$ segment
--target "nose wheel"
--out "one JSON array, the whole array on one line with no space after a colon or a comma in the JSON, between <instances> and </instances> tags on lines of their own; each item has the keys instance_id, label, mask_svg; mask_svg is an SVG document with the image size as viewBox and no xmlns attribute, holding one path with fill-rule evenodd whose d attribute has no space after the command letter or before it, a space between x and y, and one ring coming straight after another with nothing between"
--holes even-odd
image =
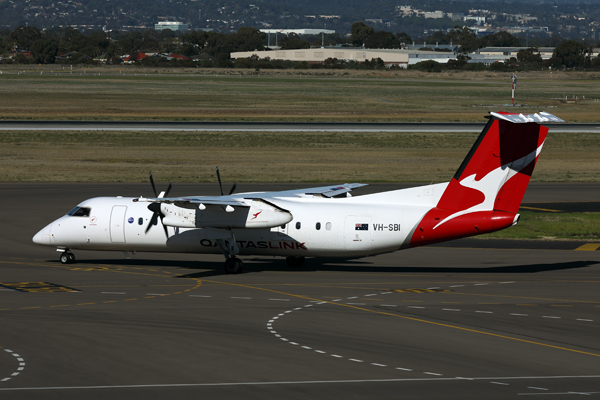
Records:
<instances>
[{"instance_id":1,"label":"nose wheel","mask_svg":"<svg viewBox=\"0 0 600 400\"><path fill-rule=\"evenodd\" d=\"M73 253L67 252L63 252L60 256L60 262L63 264L71 264L75 262L75 257Z\"/></svg>"}]
</instances>

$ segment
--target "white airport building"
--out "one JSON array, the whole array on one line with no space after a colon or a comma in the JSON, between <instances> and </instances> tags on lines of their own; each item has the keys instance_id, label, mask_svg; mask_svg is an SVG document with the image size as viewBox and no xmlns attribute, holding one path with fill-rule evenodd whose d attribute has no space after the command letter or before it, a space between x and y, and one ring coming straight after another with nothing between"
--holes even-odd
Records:
<instances>
[{"instance_id":1,"label":"white airport building","mask_svg":"<svg viewBox=\"0 0 600 400\"><path fill-rule=\"evenodd\" d=\"M335 34L335 30L321 29L260 29L260 32L271 34L282 34L286 35L290 34L305 35L318 35L323 33L326 34Z\"/></svg>"},{"instance_id":2,"label":"white airport building","mask_svg":"<svg viewBox=\"0 0 600 400\"><path fill-rule=\"evenodd\" d=\"M186 31L189 29L189 25L181 22L173 21L161 21L156 24L155 25L155 30L159 31L160 30L171 29L169 30L176 31Z\"/></svg>"},{"instance_id":3,"label":"white airport building","mask_svg":"<svg viewBox=\"0 0 600 400\"><path fill-rule=\"evenodd\" d=\"M372 49L345 47L334 47L332 48L290 49L285 50L236 52L231 53L231 58L235 59L242 58L248 58L255 55L261 59L268 58L275 60L281 60L312 63L322 63L328 58L350 61L363 62L374 59L381 58L386 66L398 66L406 68L409 64L415 64L422 61L433 60L442 63L446 63L450 60L456 60L456 55L451 52L443 52L397 49Z\"/></svg>"}]
</instances>

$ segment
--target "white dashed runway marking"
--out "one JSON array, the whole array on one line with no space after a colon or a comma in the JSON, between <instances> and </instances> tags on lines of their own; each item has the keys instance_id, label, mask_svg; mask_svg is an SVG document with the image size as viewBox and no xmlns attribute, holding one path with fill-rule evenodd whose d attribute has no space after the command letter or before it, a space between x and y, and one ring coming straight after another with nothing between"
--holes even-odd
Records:
<instances>
[{"instance_id":1,"label":"white dashed runway marking","mask_svg":"<svg viewBox=\"0 0 600 400\"><path fill-rule=\"evenodd\" d=\"M318 354L329 356L344 361L349 361L355 363L361 363L380 368L392 368L400 373L403 372L420 373L411 368L389 366L388 364L366 361L362 359L350 357L347 355L330 353L324 350L318 349L295 342L281 336L272 325L281 317L292 314L295 311L300 311L305 308L320 305L347 300L357 299L360 297L372 297L378 295L378 293L370 293L362 296L354 296L343 299L336 299L328 301L320 301L314 300L309 304L282 312L268 321L267 326L270 333L284 342L294 345L306 350L310 350ZM462 309L448 308L442 308L438 306L422 306L390 304L374 304L371 306L390 307L398 307L407 309L448 311L458 313L467 313L494 314L494 311L482 310L466 311ZM499 316L505 315L507 316L537 318L529 314L519 313L503 313L495 312ZM421 371L420 374L444 378L445 374L439 372L425 371ZM489 384L509 386L509 383L489 380ZM539 317L558 320L563 318L559 316L537 316ZM593 322L593 319L586 319L580 318L572 320L583 322ZM349 302L345 305L363 306L367 303L359 303ZM528 389L542 391L549 390L545 388L533 387L528 387ZM457 377L452 379L474 380L478 378ZM478 286L489 285L489 283L477 283ZM503 284L510 284L516 282L500 282ZM379 293L379 295L393 293L392 292ZM455 287L461 287L465 285L455 285ZM543 393L537 392L537 394L551 394L549 393Z\"/></svg>"},{"instance_id":2,"label":"white dashed runway marking","mask_svg":"<svg viewBox=\"0 0 600 400\"><path fill-rule=\"evenodd\" d=\"M26 364L23 358L18 354L9 349L4 349L4 351L12 355L19 363L17 368L15 372L14 372L9 376L2 379L0 379L0 382L4 382L8 381L17 376L25 369Z\"/></svg>"},{"instance_id":3,"label":"white dashed runway marking","mask_svg":"<svg viewBox=\"0 0 600 400\"><path fill-rule=\"evenodd\" d=\"M282 341L306 350L310 350L316 353L329 356L341 360L345 360L356 363L365 363L365 360L355 358L351 358L344 355L331 353L295 342L288 339L279 334L272 325L278 320L283 317L299 311L305 308L320 305L327 304L329 302L319 301L314 304L309 304L282 312L270 319L266 325L269 332ZM386 364L375 362L370 362L367 364L381 368L387 368L391 367ZM415 370L402 367L395 367L398 371L412 372ZM443 376L443 374L435 372L423 372L423 374L435 376ZM377 295L377 293L372 294L367 294L362 297L371 297ZM397 305L384 304L380 306L393 307L397 307ZM359 296L347 297L346 300L359 298L357 297ZM341 301L345 299L335 299L330 302ZM364 305L364 303L345 303L348 304L353 304ZM392 292L386 292L385 294L394 293Z\"/></svg>"}]
</instances>

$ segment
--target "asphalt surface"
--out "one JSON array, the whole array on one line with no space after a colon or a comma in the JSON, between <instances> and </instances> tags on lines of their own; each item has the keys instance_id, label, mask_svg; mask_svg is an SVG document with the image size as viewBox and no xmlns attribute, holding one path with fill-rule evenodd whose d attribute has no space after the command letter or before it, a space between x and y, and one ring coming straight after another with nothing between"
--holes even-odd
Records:
<instances>
[{"instance_id":1,"label":"asphalt surface","mask_svg":"<svg viewBox=\"0 0 600 400\"><path fill-rule=\"evenodd\" d=\"M175 121L160 122L156 121L0 121L0 130L39 130L48 131L54 130L65 131L69 130L86 131L100 131L104 130L123 131L129 130L142 131L279 131L289 131L300 132L304 131L383 132L480 132L486 123L454 123L450 122L432 123L340 123L336 122L328 123L298 122L209 122ZM551 132L564 132L577 133L600 132L600 123L561 123L559 124L546 124Z\"/></svg>"},{"instance_id":2,"label":"asphalt surface","mask_svg":"<svg viewBox=\"0 0 600 400\"><path fill-rule=\"evenodd\" d=\"M118 398L321 399L344 398L373 399L499 399L533 397L565 398L600 395L600 299L597 288L600 277L600 252L527 247L515 240L508 246L425 247L355 260L309 260L302 268L290 269L281 259L248 257L243 275L223 275L221 256L139 254L127 261L121 253L77 252L78 264L61 265L54 250L31 244L33 234L85 198L102 195L146 195L150 185L106 184L0 184L3 205L0 220L0 399L93 399ZM531 203L597 200L600 184L532 184L525 200ZM175 185L174 194L200 194L218 190L215 185ZM241 185L240 190L284 189L295 185ZM400 185L372 185L364 191L390 190Z\"/></svg>"}]
</instances>

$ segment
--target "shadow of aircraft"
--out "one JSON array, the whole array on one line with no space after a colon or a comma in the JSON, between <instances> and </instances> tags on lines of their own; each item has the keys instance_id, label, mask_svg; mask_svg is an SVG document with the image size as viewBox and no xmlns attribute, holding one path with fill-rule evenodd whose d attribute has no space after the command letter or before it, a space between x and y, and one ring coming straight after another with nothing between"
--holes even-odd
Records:
<instances>
[{"instance_id":1,"label":"shadow of aircraft","mask_svg":"<svg viewBox=\"0 0 600 400\"><path fill-rule=\"evenodd\" d=\"M390 267L375 266L373 261L362 259L331 258L327 259L307 259L303 267L289 267L283 259L263 258L244 258L244 273L258 273L268 271L287 272L291 271L306 272L344 272L407 273L443 273L447 274L478 273L503 274L527 274L550 271L575 269L588 267L600 263L594 260L586 261L576 261L553 263L525 264L501 266L461 267L446 267L408 266ZM126 267L156 267L178 268L194 270L201 269L205 271L178 276L182 278L202 278L225 275L222 262L206 261L174 260L120 259L96 259L94 260L78 260L72 268L85 267L119 266ZM52 263L60 263L56 260L46 260Z\"/></svg>"}]
</instances>

